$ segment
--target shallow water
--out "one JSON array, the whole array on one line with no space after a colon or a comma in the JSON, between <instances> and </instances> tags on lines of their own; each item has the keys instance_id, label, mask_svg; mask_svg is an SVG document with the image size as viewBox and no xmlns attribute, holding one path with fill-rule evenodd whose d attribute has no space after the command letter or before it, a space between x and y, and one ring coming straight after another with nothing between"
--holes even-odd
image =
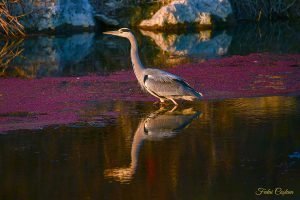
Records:
<instances>
[{"instance_id":1,"label":"shallow water","mask_svg":"<svg viewBox=\"0 0 300 200\"><path fill-rule=\"evenodd\" d=\"M162 109L145 102L119 102L93 105L89 111L90 115L101 116L102 110L120 113L101 123L75 124L67 126L51 127L33 131L14 131L0 137L0 174L1 178L0 187L0 199L148 199L258 199L262 198L254 194L259 187L272 188L279 187L293 191L295 195L288 195L283 198L294 199L299 198L300 185L299 178L300 161L299 157L300 145L299 125L300 117L300 99L296 97L261 97L259 98L239 99L202 102L193 106L187 104L170 113L172 106Z\"/></svg>"},{"instance_id":2,"label":"shallow water","mask_svg":"<svg viewBox=\"0 0 300 200\"><path fill-rule=\"evenodd\" d=\"M249 98L239 95L243 98L225 99L220 96L193 104L186 103L174 110L171 105L160 109L157 105L152 105L151 99L126 101L127 95L137 95L126 90L121 99L110 102L102 100L89 100L86 106L76 107L76 101L65 101L66 111L80 113L81 121L65 125L54 125L37 128L34 113L18 112L0 114L0 121L10 117L23 124L24 120L31 119L23 127L35 127L35 130L23 130L9 129L0 136L0 199L231 199L300 199L300 100L299 96L266 96ZM192 32L184 34L155 34L151 32L135 30L140 46L141 58L146 65L167 68L185 63L201 62L236 55L246 55L259 52L269 52L277 54L300 54L299 25L291 25L278 23L261 26L246 24L228 30ZM125 40L93 33L58 36L33 36L6 47L19 55L9 60L14 55L7 54L3 61L9 61L6 66L1 65L2 76L39 78L44 77L78 76L90 74L106 75L131 68L129 57L129 43ZM258 77L257 88L270 84L277 90L284 94L284 83L277 84L278 76L271 70L267 72L269 79L264 76ZM254 194L260 188L289 190L295 193L282 196L275 194L258 196ZM25 102L29 106L43 110L43 101L36 105L29 102L36 98L29 95ZM294 77L293 81L288 79L290 85L298 85L299 78L282 73L283 77ZM61 87L78 83L75 79L61 82ZM83 81L84 85L82 91L89 89L90 83ZM291 89L290 95L299 93ZM0 104L4 98L0 93ZM60 105L57 109L65 109ZM226 66L220 69L226 71ZM73 92L67 95L77 95ZM212 77L217 79L219 74ZM1 41L2 48L5 43ZM235 80L228 78L223 80Z\"/></svg>"}]
</instances>

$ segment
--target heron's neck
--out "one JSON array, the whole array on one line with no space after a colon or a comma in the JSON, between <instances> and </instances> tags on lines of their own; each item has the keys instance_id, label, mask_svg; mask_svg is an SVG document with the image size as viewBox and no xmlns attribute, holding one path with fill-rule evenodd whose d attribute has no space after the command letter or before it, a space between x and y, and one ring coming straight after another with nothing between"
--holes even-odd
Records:
<instances>
[{"instance_id":1,"label":"heron's neck","mask_svg":"<svg viewBox=\"0 0 300 200\"><path fill-rule=\"evenodd\" d=\"M131 168L134 173L136 169L138 164L138 159L141 148L142 145L145 138L144 131L144 122L146 121L141 121L135 133L132 144L131 151Z\"/></svg>"},{"instance_id":2,"label":"heron's neck","mask_svg":"<svg viewBox=\"0 0 300 200\"><path fill-rule=\"evenodd\" d=\"M133 66L134 72L139 82L141 82L143 79L143 73L144 67L139 57L138 51L138 47L136 39L134 37L130 37L129 40L131 44L131 61Z\"/></svg>"}]
</instances>

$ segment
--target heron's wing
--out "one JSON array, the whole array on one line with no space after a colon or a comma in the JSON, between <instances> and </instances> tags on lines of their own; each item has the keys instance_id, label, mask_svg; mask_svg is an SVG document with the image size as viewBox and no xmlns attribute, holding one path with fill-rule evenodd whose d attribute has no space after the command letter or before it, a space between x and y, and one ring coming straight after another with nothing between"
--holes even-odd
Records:
<instances>
[{"instance_id":1,"label":"heron's wing","mask_svg":"<svg viewBox=\"0 0 300 200\"><path fill-rule=\"evenodd\" d=\"M160 97L173 96L197 96L198 93L181 78L175 75L161 70L155 69L146 69L144 73L144 84L146 88L147 89L153 93Z\"/></svg>"},{"instance_id":2,"label":"heron's wing","mask_svg":"<svg viewBox=\"0 0 300 200\"><path fill-rule=\"evenodd\" d=\"M144 74L149 76L150 77L151 75L151 78L157 80L155 81L165 82L169 82L174 80L183 81L183 79L178 76L175 75L165 71L157 69L155 69L149 68L145 70Z\"/></svg>"},{"instance_id":3,"label":"heron's wing","mask_svg":"<svg viewBox=\"0 0 300 200\"><path fill-rule=\"evenodd\" d=\"M188 126L191 122L201 114L200 112L195 112L195 113L187 115L182 113L175 113L177 114L171 113L167 113L160 115L159 115L154 118L149 118L145 121L144 130L146 130L149 132L155 132L159 133L161 131L168 132L179 131L183 129Z\"/></svg>"}]
</instances>

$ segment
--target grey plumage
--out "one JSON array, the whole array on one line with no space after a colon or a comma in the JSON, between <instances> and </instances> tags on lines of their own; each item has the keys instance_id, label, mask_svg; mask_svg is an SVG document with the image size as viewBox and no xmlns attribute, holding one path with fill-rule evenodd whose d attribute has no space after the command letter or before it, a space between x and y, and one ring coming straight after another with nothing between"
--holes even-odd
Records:
<instances>
[{"instance_id":1,"label":"grey plumage","mask_svg":"<svg viewBox=\"0 0 300 200\"><path fill-rule=\"evenodd\" d=\"M149 68L145 68L141 62L138 53L138 49L137 42L133 34L128 28L122 28L116 31L103 32L106 34L114 35L127 38L131 44L131 59L133 66L134 72L141 87L147 91L152 95L160 99L160 102L163 102L167 100L171 100L177 106L177 102L174 100L180 99L192 101L196 99L200 99L203 95L195 90L186 82L180 77L165 71L157 69Z\"/></svg>"},{"instance_id":2,"label":"grey plumage","mask_svg":"<svg viewBox=\"0 0 300 200\"><path fill-rule=\"evenodd\" d=\"M182 130L186 128L194 119L198 118L201 114L201 112L197 111L196 111L192 108L183 109L178 111L168 110L163 107L160 108L160 109L150 114L140 125L140 127L143 126L143 130L139 130L143 132L144 137L150 140L160 140L167 137L171 137L178 133Z\"/></svg>"}]
</instances>

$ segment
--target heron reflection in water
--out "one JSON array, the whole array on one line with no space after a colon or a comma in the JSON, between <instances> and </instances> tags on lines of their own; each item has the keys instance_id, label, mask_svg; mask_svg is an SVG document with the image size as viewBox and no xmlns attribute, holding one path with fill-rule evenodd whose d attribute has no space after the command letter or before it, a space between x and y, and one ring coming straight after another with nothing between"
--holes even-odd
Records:
<instances>
[{"instance_id":1,"label":"heron reflection in water","mask_svg":"<svg viewBox=\"0 0 300 200\"><path fill-rule=\"evenodd\" d=\"M192 108L185 109L179 110L174 110L175 107L171 110L166 109L165 107L161 107L160 109L150 114L139 123L138 127L135 132L131 148L131 162L129 167L123 168L106 169L104 172L104 176L107 178L111 178L122 183L129 182L135 174L138 164L138 159L140 150L145 139L146 140L155 140L157 141L173 137L188 126L193 120L201 115L202 112L196 111Z\"/></svg>"}]
</instances>

